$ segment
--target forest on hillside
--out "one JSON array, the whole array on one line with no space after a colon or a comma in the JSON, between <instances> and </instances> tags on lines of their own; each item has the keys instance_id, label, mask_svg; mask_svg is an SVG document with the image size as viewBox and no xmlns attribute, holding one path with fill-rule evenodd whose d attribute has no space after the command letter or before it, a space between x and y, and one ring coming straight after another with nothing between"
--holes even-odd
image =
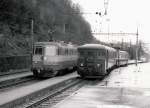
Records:
<instances>
[{"instance_id":1,"label":"forest on hillside","mask_svg":"<svg viewBox=\"0 0 150 108\"><path fill-rule=\"evenodd\" d=\"M54 40L58 40L67 42L71 42L78 45L95 41L95 38L92 36L91 31L90 25L85 20L80 13L80 8L79 6L74 4L69 0L0 0L0 55L14 55L27 54L31 53L31 31L32 33L31 27L31 23L33 20L33 30L34 42L39 41L48 41L52 39Z\"/></svg>"}]
</instances>

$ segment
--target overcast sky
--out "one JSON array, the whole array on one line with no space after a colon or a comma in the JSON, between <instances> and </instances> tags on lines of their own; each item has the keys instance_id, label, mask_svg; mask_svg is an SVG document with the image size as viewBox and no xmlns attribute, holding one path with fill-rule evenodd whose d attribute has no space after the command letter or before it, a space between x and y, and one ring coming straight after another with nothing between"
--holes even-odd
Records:
<instances>
[{"instance_id":1,"label":"overcast sky","mask_svg":"<svg viewBox=\"0 0 150 108\"><path fill-rule=\"evenodd\" d=\"M73 0L74 3L76 3L80 4L81 8L82 11L86 13L92 13L90 14L84 14L84 16L91 25L93 31L96 32L119 32L136 33L138 27L139 33L139 39L140 39L147 43L150 43L150 11L149 13L150 7L150 1L148 0ZM98 40L99 39L105 41L117 41L115 40L121 41L123 37L124 42L125 41L130 40L134 42L135 42L136 39L135 36L123 36L125 37L119 36L96 36ZM104 2L108 1L108 15L103 17L97 16L99 15L93 14L97 11L101 11L103 14L105 9L104 6Z\"/></svg>"}]
</instances>

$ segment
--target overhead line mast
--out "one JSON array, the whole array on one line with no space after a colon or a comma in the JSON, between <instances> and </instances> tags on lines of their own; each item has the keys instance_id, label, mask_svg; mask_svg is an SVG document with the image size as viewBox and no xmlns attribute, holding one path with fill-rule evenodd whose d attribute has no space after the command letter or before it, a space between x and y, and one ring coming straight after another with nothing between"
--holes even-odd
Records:
<instances>
[{"instance_id":1,"label":"overhead line mast","mask_svg":"<svg viewBox=\"0 0 150 108\"><path fill-rule=\"evenodd\" d=\"M109 0L104 0L104 6L105 10L104 15L107 15L108 3Z\"/></svg>"}]
</instances>

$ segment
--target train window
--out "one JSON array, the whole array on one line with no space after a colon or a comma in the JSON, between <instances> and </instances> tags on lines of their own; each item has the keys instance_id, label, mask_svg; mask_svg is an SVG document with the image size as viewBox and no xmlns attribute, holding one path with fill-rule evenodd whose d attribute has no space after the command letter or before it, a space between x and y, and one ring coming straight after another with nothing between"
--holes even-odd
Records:
<instances>
[{"instance_id":1,"label":"train window","mask_svg":"<svg viewBox=\"0 0 150 108\"><path fill-rule=\"evenodd\" d=\"M69 49L69 55L72 55L72 49Z\"/></svg>"},{"instance_id":2,"label":"train window","mask_svg":"<svg viewBox=\"0 0 150 108\"><path fill-rule=\"evenodd\" d=\"M58 55L64 55L64 49L61 47L59 47L58 50Z\"/></svg>"},{"instance_id":3,"label":"train window","mask_svg":"<svg viewBox=\"0 0 150 108\"><path fill-rule=\"evenodd\" d=\"M85 52L83 51L79 51L80 56L84 56L85 54Z\"/></svg>"},{"instance_id":4,"label":"train window","mask_svg":"<svg viewBox=\"0 0 150 108\"><path fill-rule=\"evenodd\" d=\"M60 49L60 54L63 55L65 55L65 49L63 48Z\"/></svg>"},{"instance_id":5,"label":"train window","mask_svg":"<svg viewBox=\"0 0 150 108\"><path fill-rule=\"evenodd\" d=\"M57 50L56 46L47 46L45 50L45 55L52 56L57 55Z\"/></svg>"},{"instance_id":6,"label":"train window","mask_svg":"<svg viewBox=\"0 0 150 108\"><path fill-rule=\"evenodd\" d=\"M33 48L35 49L35 54L38 55L42 55L43 53L43 48L41 47L37 47Z\"/></svg>"},{"instance_id":7,"label":"train window","mask_svg":"<svg viewBox=\"0 0 150 108\"><path fill-rule=\"evenodd\" d=\"M73 55L77 55L77 50L75 48L73 51Z\"/></svg>"},{"instance_id":8,"label":"train window","mask_svg":"<svg viewBox=\"0 0 150 108\"><path fill-rule=\"evenodd\" d=\"M74 50L72 48L71 53L73 56L74 54Z\"/></svg>"},{"instance_id":9,"label":"train window","mask_svg":"<svg viewBox=\"0 0 150 108\"><path fill-rule=\"evenodd\" d=\"M59 47L58 50L58 55L61 55L61 51Z\"/></svg>"},{"instance_id":10,"label":"train window","mask_svg":"<svg viewBox=\"0 0 150 108\"><path fill-rule=\"evenodd\" d=\"M32 54L36 53L35 52L35 48L33 46Z\"/></svg>"},{"instance_id":11,"label":"train window","mask_svg":"<svg viewBox=\"0 0 150 108\"><path fill-rule=\"evenodd\" d=\"M99 51L101 52L98 52L98 56L105 56L105 53L103 51Z\"/></svg>"},{"instance_id":12,"label":"train window","mask_svg":"<svg viewBox=\"0 0 150 108\"><path fill-rule=\"evenodd\" d=\"M98 52L98 56L101 56L101 52Z\"/></svg>"},{"instance_id":13,"label":"train window","mask_svg":"<svg viewBox=\"0 0 150 108\"><path fill-rule=\"evenodd\" d=\"M65 49L65 55L68 55L68 49Z\"/></svg>"},{"instance_id":14,"label":"train window","mask_svg":"<svg viewBox=\"0 0 150 108\"><path fill-rule=\"evenodd\" d=\"M75 52L73 48L71 51L72 56L73 55L76 53L73 52Z\"/></svg>"},{"instance_id":15,"label":"train window","mask_svg":"<svg viewBox=\"0 0 150 108\"><path fill-rule=\"evenodd\" d=\"M89 51L88 54L88 56L94 56L94 52Z\"/></svg>"}]
</instances>

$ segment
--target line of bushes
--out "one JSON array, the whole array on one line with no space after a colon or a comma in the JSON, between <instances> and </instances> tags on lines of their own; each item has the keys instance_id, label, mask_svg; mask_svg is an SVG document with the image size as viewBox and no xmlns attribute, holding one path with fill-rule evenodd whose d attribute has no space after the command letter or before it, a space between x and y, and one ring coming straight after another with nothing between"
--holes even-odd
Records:
<instances>
[{"instance_id":1,"label":"line of bushes","mask_svg":"<svg viewBox=\"0 0 150 108\"><path fill-rule=\"evenodd\" d=\"M0 72L7 72L11 70L24 69L32 67L31 66L31 56L29 55L22 55L20 56L6 56L0 57Z\"/></svg>"}]
</instances>

